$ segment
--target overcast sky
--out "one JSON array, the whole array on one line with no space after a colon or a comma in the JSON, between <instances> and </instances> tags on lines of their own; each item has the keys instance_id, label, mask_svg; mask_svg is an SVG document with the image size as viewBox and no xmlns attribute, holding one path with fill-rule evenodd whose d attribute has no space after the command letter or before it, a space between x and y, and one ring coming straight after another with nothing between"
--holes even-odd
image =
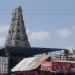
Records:
<instances>
[{"instance_id":1,"label":"overcast sky","mask_svg":"<svg viewBox=\"0 0 75 75\"><path fill-rule=\"evenodd\" d=\"M51 48L49 47L58 48L64 48L75 47L75 0L0 0L0 46L4 46L4 45L6 38L9 26L10 26L11 18L12 17L11 13L13 10L15 8L20 5L21 5L21 6L23 10L23 15L26 26L28 36L30 44L32 45L30 46L37 47L47 47Z\"/></svg>"}]
</instances>

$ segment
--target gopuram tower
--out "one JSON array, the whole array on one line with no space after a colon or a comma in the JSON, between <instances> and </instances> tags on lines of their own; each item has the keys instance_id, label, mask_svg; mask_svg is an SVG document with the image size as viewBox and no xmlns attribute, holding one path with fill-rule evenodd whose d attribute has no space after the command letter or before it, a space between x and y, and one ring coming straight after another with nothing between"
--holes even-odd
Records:
<instances>
[{"instance_id":1,"label":"gopuram tower","mask_svg":"<svg viewBox=\"0 0 75 75\"><path fill-rule=\"evenodd\" d=\"M30 47L30 46L26 32L26 29L24 23L22 12L22 9L20 5L19 7L18 7L15 9L14 10L12 13L12 21L11 19L10 27L6 41L6 46L11 47Z\"/></svg>"}]
</instances>

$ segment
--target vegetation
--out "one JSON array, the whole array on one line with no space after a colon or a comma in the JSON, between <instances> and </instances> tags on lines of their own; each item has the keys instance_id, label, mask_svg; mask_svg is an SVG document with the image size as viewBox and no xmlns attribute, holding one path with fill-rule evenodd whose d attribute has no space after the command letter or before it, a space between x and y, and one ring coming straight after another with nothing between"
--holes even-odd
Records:
<instances>
[{"instance_id":1,"label":"vegetation","mask_svg":"<svg viewBox=\"0 0 75 75\"><path fill-rule=\"evenodd\" d=\"M67 49L65 50L64 51L64 55L66 59L67 60L68 60L69 54L69 50Z\"/></svg>"}]
</instances>

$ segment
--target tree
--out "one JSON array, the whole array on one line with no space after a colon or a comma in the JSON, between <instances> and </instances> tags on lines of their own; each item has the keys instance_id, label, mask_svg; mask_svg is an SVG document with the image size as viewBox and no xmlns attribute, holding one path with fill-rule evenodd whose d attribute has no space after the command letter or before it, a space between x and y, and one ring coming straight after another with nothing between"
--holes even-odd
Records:
<instances>
[{"instance_id":1,"label":"tree","mask_svg":"<svg viewBox=\"0 0 75 75\"><path fill-rule=\"evenodd\" d=\"M67 49L65 50L64 51L64 55L66 59L67 60L68 60L69 52L69 50Z\"/></svg>"},{"instance_id":2,"label":"tree","mask_svg":"<svg viewBox=\"0 0 75 75\"><path fill-rule=\"evenodd\" d=\"M72 48L73 54L75 54L75 48Z\"/></svg>"}]
</instances>

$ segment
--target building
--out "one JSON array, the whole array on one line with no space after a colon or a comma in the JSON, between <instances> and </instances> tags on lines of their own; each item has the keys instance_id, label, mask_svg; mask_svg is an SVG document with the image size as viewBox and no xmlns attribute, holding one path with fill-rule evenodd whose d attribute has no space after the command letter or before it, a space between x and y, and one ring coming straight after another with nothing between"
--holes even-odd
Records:
<instances>
[{"instance_id":1,"label":"building","mask_svg":"<svg viewBox=\"0 0 75 75\"><path fill-rule=\"evenodd\" d=\"M47 71L48 75L50 75L50 73L52 74L52 73L54 73L54 75L75 75L75 61L45 61L41 64L41 69L42 71ZM43 72L42 72L43 73ZM43 75L43 74L42 74Z\"/></svg>"},{"instance_id":2,"label":"building","mask_svg":"<svg viewBox=\"0 0 75 75\"><path fill-rule=\"evenodd\" d=\"M19 63L23 58L30 57L34 56L34 55L46 53L47 54L50 52L63 50L64 49L50 48L37 48L31 47L27 48L23 47L4 47L6 48L1 48L0 51L0 74L7 75L7 74L10 75L11 72L10 71L13 67Z\"/></svg>"},{"instance_id":3,"label":"building","mask_svg":"<svg viewBox=\"0 0 75 75\"><path fill-rule=\"evenodd\" d=\"M25 58L11 70L11 71L17 75L40 75L39 72L41 71L39 71L41 63L48 59L50 56L51 55L42 54L37 55L33 56L35 57Z\"/></svg>"},{"instance_id":4,"label":"building","mask_svg":"<svg viewBox=\"0 0 75 75\"><path fill-rule=\"evenodd\" d=\"M12 13L12 17L10 25L10 27L6 41L6 46L11 47L30 47L30 46L26 32L26 30L24 22L22 13L22 9L20 5L19 7L15 8L13 12Z\"/></svg>"},{"instance_id":5,"label":"building","mask_svg":"<svg viewBox=\"0 0 75 75\"><path fill-rule=\"evenodd\" d=\"M14 10L12 13L12 20L11 21L9 30L8 35L6 41L5 47L4 48L0 48L0 74L5 75L10 75L11 74L10 70L24 58L26 57L30 57L37 54L48 53L52 51L64 50L65 49L50 48L38 48L30 47L30 46L26 32L26 30L24 22L22 13L22 9L20 5L19 7L18 7L15 9Z\"/></svg>"},{"instance_id":6,"label":"building","mask_svg":"<svg viewBox=\"0 0 75 75\"><path fill-rule=\"evenodd\" d=\"M0 67L1 65L0 70L1 72L0 73L5 74L9 71L8 70L9 64L8 66L9 62L8 64L10 58L11 60L10 56L9 58L10 53L12 50L11 51L12 48L9 47L20 47L26 48L24 47L30 47L30 46L26 32L26 30L24 22L22 13L22 9L20 5L19 7L15 8L12 13L12 17L9 30L8 33L8 37L7 35L6 41L5 48L1 48L0 51L1 51L0 55L1 53L0 58ZM16 61L12 64L12 67L14 63L14 66L16 64L21 60L22 60L23 57L17 58L19 57L14 57L16 58L12 58L12 60ZM4 66L5 63L6 66ZM7 49L9 48L10 48L11 49Z\"/></svg>"},{"instance_id":7,"label":"building","mask_svg":"<svg viewBox=\"0 0 75 75\"><path fill-rule=\"evenodd\" d=\"M51 61L53 60L49 59L50 55L46 54L39 54L41 55L37 55L33 57L27 58L25 58L12 69L10 70L16 75L75 75L75 61Z\"/></svg>"}]
</instances>

